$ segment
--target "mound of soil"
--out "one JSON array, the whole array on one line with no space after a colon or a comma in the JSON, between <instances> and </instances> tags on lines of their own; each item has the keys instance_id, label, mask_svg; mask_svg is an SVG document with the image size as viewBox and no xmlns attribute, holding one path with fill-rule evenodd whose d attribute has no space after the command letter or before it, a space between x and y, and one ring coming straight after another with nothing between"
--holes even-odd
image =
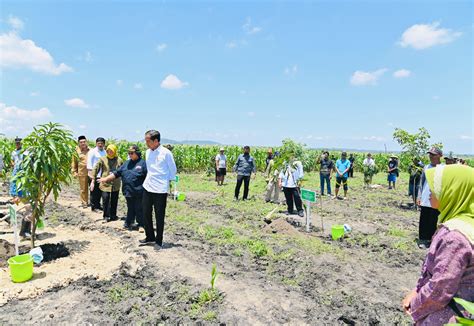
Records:
<instances>
[{"instance_id":1,"label":"mound of soil","mask_svg":"<svg viewBox=\"0 0 474 326\"><path fill-rule=\"evenodd\" d=\"M271 222L271 223L264 226L264 230L267 232L271 233L275 233L289 235L297 235L300 233L295 228L284 219L283 218L279 218L272 221Z\"/></svg>"}]
</instances>

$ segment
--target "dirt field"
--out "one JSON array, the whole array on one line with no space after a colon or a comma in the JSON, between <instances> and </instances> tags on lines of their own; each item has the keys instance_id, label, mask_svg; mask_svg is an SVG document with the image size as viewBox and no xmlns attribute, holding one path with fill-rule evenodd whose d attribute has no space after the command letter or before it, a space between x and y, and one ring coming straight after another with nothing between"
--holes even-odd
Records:
<instances>
[{"instance_id":1,"label":"dirt field","mask_svg":"<svg viewBox=\"0 0 474 326\"><path fill-rule=\"evenodd\" d=\"M408 325L411 321L402 311L400 302L405 294L415 285L425 252L416 247L418 212L401 207L410 200L406 195L407 176L403 176L397 190L387 190L384 174L378 175L374 181L382 185L380 189L363 190L361 174L349 181L349 199L341 201L325 197L312 208L314 225L310 233L306 233L299 219L288 219L284 213L285 207L263 202L264 180L260 176L251 183L251 201L233 202L234 177L229 175L225 187L216 187L212 177L182 173L180 187L187 197L185 202L168 201L164 250L157 252L151 247L138 247L138 240L145 236L141 233L122 229L122 221L103 223L100 215L78 207L77 185L73 185L64 190L59 201L48 205L45 230L40 231L38 245L60 244L69 250L70 255L35 266L35 277L27 283L15 284L10 281L8 269L2 259L11 256L12 231L6 223L0 221L0 310L0 324L80 324L203 324L254 325L281 324L304 325ZM330 240L330 225L348 223L354 231L341 241ZM306 188L319 189L319 175L311 174L306 183ZM215 290L210 289L211 270L215 263L219 272ZM119 213L125 215L124 201L121 197ZM21 242L27 248L29 242Z\"/></svg>"}]
</instances>

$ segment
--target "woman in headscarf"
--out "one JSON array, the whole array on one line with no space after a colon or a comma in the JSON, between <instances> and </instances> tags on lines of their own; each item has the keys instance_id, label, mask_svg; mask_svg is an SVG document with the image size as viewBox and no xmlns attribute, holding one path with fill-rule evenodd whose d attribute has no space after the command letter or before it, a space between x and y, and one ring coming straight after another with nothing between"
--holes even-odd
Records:
<instances>
[{"instance_id":1,"label":"woman in headscarf","mask_svg":"<svg viewBox=\"0 0 474 326\"><path fill-rule=\"evenodd\" d=\"M129 230L138 229L142 232L144 227L143 218L142 200L143 194L143 183L147 174L146 162L141 157L141 153L140 149L137 145L133 145L128 150L129 159L117 170L111 174L99 180L101 184L113 181L117 178L122 178L122 192L126 199L127 203L127 217L123 227ZM136 220L137 224L133 224Z\"/></svg>"},{"instance_id":2,"label":"woman in headscarf","mask_svg":"<svg viewBox=\"0 0 474 326\"><path fill-rule=\"evenodd\" d=\"M440 165L425 172L431 192L430 200L433 208L439 209L440 213L438 220L439 226L434 236L422 269L422 272L415 289L404 298L403 305L405 310L414 320L416 325L443 325L449 322L454 322L454 316L468 317L468 313L459 305L454 302L453 297L461 298L472 302L474 298L474 169L466 166L457 165L445 166Z\"/></svg>"},{"instance_id":3,"label":"woman in headscarf","mask_svg":"<svg viewBox=\"0 0 474 326\"><path fill-rule=\"evenodd\" d=\"M100 189L102 192L103 206L103 217L105 221L118 220L117 214L118 198L121 185L121 178L117 178L110 182L106 182L100 183ZM101 171L101 176L104 177L112 174L117 171L119 167L124 163L117 155L117 147L111 143L106 149L106 157L101 157L94 167L92 174L91 191L93 191L94 187L99 171Z\"/></svg>"}]
</instances>

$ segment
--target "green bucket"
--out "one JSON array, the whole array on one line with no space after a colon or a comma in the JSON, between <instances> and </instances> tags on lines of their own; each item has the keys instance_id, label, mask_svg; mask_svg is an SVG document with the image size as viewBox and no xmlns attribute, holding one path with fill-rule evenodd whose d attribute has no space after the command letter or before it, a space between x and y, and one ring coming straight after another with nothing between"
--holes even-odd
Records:
<instances>
[{"instance_id":1,"label":"green bucket","mask_svg":"<svg viewBox=\"0 0 474 326\"><path fill-rule=\"evenodd\" d=\"M24 254L12 257L8 259L8 263L10 268L10 272L11 278L13 282L18 283L25 282L31 279L33 275L33 259L28 252L27 254Z\"/></svg>"},{"instance_id":2,"label":"green bucket","mask_svg":"<svg viewBox=\"0 0 474 326\"><path fill-rule=\"evenodd\" d=\"M332 239L335 240L337 240L344 236L344 226L342 225L332 225L331 230Z\"/></svg>"},{"instance_id":3,"label":"green bucket","mask_svg":"<svg viewBox=\"0 0 474 326\"><path fill-rule=\"evenodd\" d=\"M177 197L177 201L185 201L185 200L186 197L184 193L179 193Z\"/></svg>"}]
</instances>

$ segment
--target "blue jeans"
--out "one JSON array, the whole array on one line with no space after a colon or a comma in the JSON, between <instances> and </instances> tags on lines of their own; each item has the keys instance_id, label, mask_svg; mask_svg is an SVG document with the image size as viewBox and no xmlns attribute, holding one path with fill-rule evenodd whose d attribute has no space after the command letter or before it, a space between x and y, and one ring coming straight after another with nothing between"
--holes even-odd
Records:
<instances>
[{"instance_id":1,"label":"blue jeans","mask_svg":"<svg viewBox=\"0 0 474 326\"><path fill-rule=\"evenodd\" d=\"M331 186L330 177L329 175L321 174L320 172L320 179L321 195L324 195L324 184L326 181L327 187L327 192L330 196L331 194Z\"/></svg>"}]
</instances>

